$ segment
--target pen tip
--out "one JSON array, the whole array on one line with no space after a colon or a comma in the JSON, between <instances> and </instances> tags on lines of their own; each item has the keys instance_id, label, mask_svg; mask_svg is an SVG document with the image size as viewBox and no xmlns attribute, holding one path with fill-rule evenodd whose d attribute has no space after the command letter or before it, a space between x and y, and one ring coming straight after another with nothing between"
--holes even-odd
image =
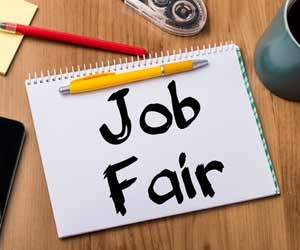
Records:
<instances>
[{"instance_id":1,"label":"pen tip","mask_svg":"<svg viewBox=\"0 0 300 250\"><path fill-rule=\"evenodd\" d=\"M208 60L193 60L193 69L195 69L203 67L209 64Z\"/></svg>"},{"instance_id":2,"label":"pen tip","mask_svg":"<svg viewBox=\"0 0 300 250\"><path fill-rule=\"evenodd\" d=\"M6 27L6 23L2 22L0 22L0 29L5 29Z\"/></svg>"}]
</instances>

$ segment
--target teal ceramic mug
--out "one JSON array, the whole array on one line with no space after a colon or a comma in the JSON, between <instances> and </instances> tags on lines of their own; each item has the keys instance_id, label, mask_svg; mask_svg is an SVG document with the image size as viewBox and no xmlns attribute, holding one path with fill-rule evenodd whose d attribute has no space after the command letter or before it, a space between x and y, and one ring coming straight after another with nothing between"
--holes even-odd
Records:
<instances>
[{"instance_id":1,"label":"teal ceramic mug","mask_svg":"<svg viewBox=\"0 0 300 250\"><path fill-rule=\"evenodd\" d=\"M292 33L290 20L288 20L288 15L292 8L300 7L300 0L286 0L282 7L271 24L258 42L255 53L255 68L258 75L265 86L278 96L293 101L300 101L300 44L299 37L295 37L294 32ZM300 29L300 14L297 15L297 25Z\"/></svg>"}]
</instances>

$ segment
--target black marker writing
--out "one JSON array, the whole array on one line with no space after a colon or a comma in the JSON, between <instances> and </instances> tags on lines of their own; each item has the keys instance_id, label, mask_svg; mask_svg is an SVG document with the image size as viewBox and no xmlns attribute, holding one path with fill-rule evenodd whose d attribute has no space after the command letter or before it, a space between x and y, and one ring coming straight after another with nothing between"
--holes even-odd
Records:
<instances>
[{"instance_id":1,"label":"black marker writing","mask_svg":"<svg viewBox=\"0 0 300 250\"><path fill-rule=\"evenodd\" d=\"M120 212L123 216L126 214L125 201L124 195L122 190L126 189L130 186L135 182L137 178L136 177L128 180L124 180L123 182L119 183L118 178L117 180L116 172L130 165L136 161L138 161L136 157L133 156L128 159L116 164L107 166L109 167L104 171L104 178L107 178L108 184L109 185L111 194L110 195L114 203L116 211L116 214Z\"/></svg>"},{"instance_id":2,"label":"black marker writing","mask_svg":"<svg viewBox=\"0 0 300 250\"><path fill-rule=\"evenodd\" d=\"M116 100L119 110L121 117L122 124L122 128L121 133L116 135L111 132L106 124L102 125L99 130L104 139L109 143L114 145L123 143L130 136L131 130L131 122L128 114L126 105L124 97L128 94L129 90L128 88L117 91L117 92L113 93L109 98L108 101L112 101Z\"/></svg>"},{"instance_id":3,"label":"black marker writing","mask_svg":"<svg viewBox=\"0 0 300 250\"><path fill-rule=\"evenodd\" d=\"M182 204L183 198L182 193L179 182L176 172L172 172L166 169L156 175L153 180L152 180L148 190L149 198L157 204L162 204L173 197L176 197L178 204ZM206 167L202 164L197 166L196 172L196 176L199 183L201 187L203 194L206 198L208 194L211 197L213 197L215 193L209 180L208 179L207 175L210 171L215 170L222 172L224 167L222 163L218 161L212 161L206 165ZM192 182L188 167L182 170L182 178L185 185L185 188L189 198L195 197L196 191ZM170 182L172 186L172 190L168 193L162 195L157 193L154 189L155 183L161 178L165 178L165 177L169 178ZM185 164L185 153L181 153L179 157L179 163L181 167Z\"/></svg>"},{"instance_id":4,"label":"black marker writing","mask_svg":"<svg viewBox=\"0 0 300 250\"><path fill-rule=\"evenodd\" d=\"M178 98L175 80L168 85L172 105L173 113L166 107L159 103L150 104L145 107L140 116L139 125L144 132L150 135L157 135L165 133L169 130L172 125L174 116L176 124L179 129L184 129L191 125L194 120L198 117L201 108L200 104L195 98L187 97L180 101ZM181 175L174 171L164 168L161 172L154 176L148 188L148 193L150 200L159 205L164 203L173 198L180 204L183 202L184 198L180 184L181 177L188 198L192 199L196 196L197 192L193 183L191 173L188 166L186 166L186 154L182 152L179 156L179 164L181 171ZM138 160L135 155L123 161L108 166L104 173L104 179L107 179L110 190L110 196L113 201L115 208L117 214L125 215L127 211L125 205L125 196L123 191L128 188L136 182L137 176L128 180L126 179L119 183L117 176L117 172L122 169L126 168ZM108 126L104 124L99 128L100 133L106 142L115 145L123 144L130 136L132 127L125 100L125 96L129 93L129 89L125 88L113 93L108 99L108 101L116 101L121 120L121 130L119 134L112 133ZM207 176L210 172L214 170L222 172L224 167L222 163L218 161L211 161L205 166L201 164L197 166L194 175L200 186L204 197L208 196L212 198L215 194L213 187ZM146 119L147 115L152 112L156 113L164 117L167 120L162 124L154 126L149 124ZM158 193L155 187L157 182L163 178L167 179L171 183L171 188L165 193ZM183 112L185 108L190 108L194 114L187 120Z\"/></svg>"},{"instance_id":5,"label":"black marker writing","mask_svg":"<svg viewBox=\"0 0 300 250\"><path fill-rule=\"evenodd\" d=\"M154 177L149 187L148 192L150 199L157 204L162 204L168 200L175 196L177 199L177 203L181 204L183 200L183 196L180 187L179 181L177 175L175 171L173 172L167 169L164 169L164 170ZM164 177L168 178L170 182L172 187L171 191L167 193L162 195L158 194L157 193L154 189L154 186L157 180Z\"/></svg>"},{"instance_id":6,"label":"black marker writing","mask_svg":"<svg viewBox=\"0 0 300 250\"><path fill-rule=\"evenodd\" d=\"M202 190L203 194L206 197L208 195L211 197L213 197L215 193L207 177L208 172L213 171L211 170L216 170L220 172L222 172L224 167L222 163L218 161L213 161L209 163L208 163L206 167L204 167L203 163L202 165L198 165L198 166L196 170L196 174L197 178Z\"/></svg>"},{"instance_id":7,"label":"black marker writing","mask_svg":"<svg viewBox=\"0 0 300 250\"><path fill-rule=\"evenodd\" d=\"M140 118L140 126L143 131L148 134L152 135L156 135L166 133L172 125L173 119L172 113L168 110L169 109L162 104L156 103L147 105L142 112ZM172 81L168 86L169 91L171 98L174 116L178 128L183 129L187 128L197 117L200 111L200 105L198 101L192 97L188 97L180 101L178 99L175 81ZM128 114L125 100L125 96L128 94L129 90L128 88L117 91L109 97L108 101L116 101L121 116L122 128L120 134L113 134L105 123L99 129L102 136L108 143L116 145L120 144L124 142L129 138L131 131L131 121ZM150 126L146 121L146 115L151 112L155 112L162 115L166 118L166 122L160 126ZM184 115L183 109L188 107L191 108L193 112L193 116L187 120Z\"/></svg>"},{"instance_id":8,"label":"black marker writing","mask_svg":"<svg viewBox=\"0 0 300 250\"><path fill-rule=\"evenodd\" d=\"M171 127L173 118L171 112L164 106L160 104L151 104L147 106L142 113L140 119L140 125L143 131L147 133L152 135L157 134L161 134L167 132L167 130ZM166 123L158 127L153 127L149 126L146 122L146 116L148 112L155 112L159 113L165 117L166 119Z\"/></svg>"},{"instance_id":9,"label":"black marker writing","mask_svg":"<svg viewBox=\"0 0 300 250\"><path fill-rule=\"evenodd\" d=\"M177 95L176 86L175 81L172 81L168 86L169 91L171 95L172 102L174 115L177 126L181 129L187 128L197 117L200 111L200 106L199 102L195 99L191 97L188 97L179 102ZM186 120L182 109L185 107L190 107L193 111L194 115L188 120Z\"/></svg>"},{"instance_id":10,"label":"black marker writing","mask_svg":"<svg viewBox=\"0 0 300 250\"><path fill-rule=\"evenodd\" d=\"M194 187L192 182L190 173L188 168L186 167L184 168L183 169L181 174L184 182L185 187L187 194L190 199L194 198L196 194L196 191ZM185 153L181 153L179 157L179 162L181 169L184 165L186 160L186 155Z\"/></svg>"}]
</instances>

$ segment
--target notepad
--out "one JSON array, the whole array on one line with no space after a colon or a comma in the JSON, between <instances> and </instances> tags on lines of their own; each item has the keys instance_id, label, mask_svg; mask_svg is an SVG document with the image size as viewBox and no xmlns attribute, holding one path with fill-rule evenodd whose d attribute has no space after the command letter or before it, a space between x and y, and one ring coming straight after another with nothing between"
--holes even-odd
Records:
<instances>
[{"instance_id":1,"label":"notepad","mask_svg":"<svg viewBox=\"0 0 300 250\"><path fill-rule=\"evenodd\" d=\"M101 67L85 67L78 71L71 69L66 73L46 74L42 77L32 77L25 82L36 132L59 238L64 237L195 211L279 194L279 188L249 85L239 48L234 43L220 46L192 50L149 59L141 59L134 62L123 62L118 65L112 64ZM108 72L123 72L170 62L196 58L209 60L209 66L189 72L158 78L93 92L69 96L61 96L58 89L77 77Z\"/></svg>"},{"instance_id":2,"label":"notepad","mask_svg":"<svg viewBox=\"0 0 300 250\"><path fill-rule=\"evenodd\" d=\"M37 9L36 5L20 0L9 0L11 1L4 0L0 0L0 20L6 22L10 22L23 24L28 25L31 21ZM23 35L15 34L11 34L3 32L0 32L0 74L6 74L11 63L23 39Z\"/></svg>"}]
</instances>

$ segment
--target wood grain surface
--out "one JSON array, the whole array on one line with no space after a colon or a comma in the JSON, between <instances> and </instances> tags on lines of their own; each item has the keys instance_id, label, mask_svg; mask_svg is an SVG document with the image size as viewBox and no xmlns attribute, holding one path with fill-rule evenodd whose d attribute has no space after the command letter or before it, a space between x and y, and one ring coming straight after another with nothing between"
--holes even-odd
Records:
<instances>
[{"instance_id":1,"label":"wood grain surface","mask_svg":"<svg viewBox=\"0 0 300 250\"><path fill-rule=\"evenodd\" d=\"M256 42L270 22L283 2L279 0L206 0L209 14L209 20L203 32L193 38L181 38L166 34L136 14L119 0L31 0L40 7L32 24L136 45L148 48L150 52L216 43L233 40L241 47L254 96L281 189L281 196L249 202L128 226L84 235L63 240L58 239L34 129L24 83L28 73L38 72L86 64L119 58L120 55L29 38L25 39L6 77L0 75L0 115L25 122L27 138L14 185L0 241L0 250L52 250L56 249L67 250L101 250L146 249L167 250L252 249L300 249L300 162L300 104L285 101L273 95L262 85L254 71L253 62L253 54ZM53 121L53 128L59 126L59 121Z\"/></svg>"}]
</instances>

